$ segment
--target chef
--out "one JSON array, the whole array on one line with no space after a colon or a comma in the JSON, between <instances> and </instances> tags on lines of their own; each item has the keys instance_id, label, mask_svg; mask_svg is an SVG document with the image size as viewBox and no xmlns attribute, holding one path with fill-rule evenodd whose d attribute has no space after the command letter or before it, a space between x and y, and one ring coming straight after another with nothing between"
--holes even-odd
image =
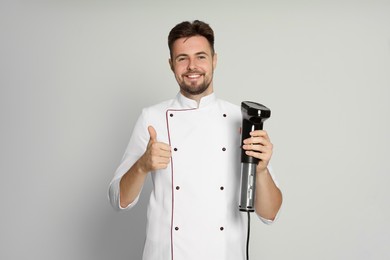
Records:
<instances>
[{"instance_id":1,"label":"chef","mask_svg":"<svg viewBox=\"0 0 390 260\"><path fill-rule=\"evenodd\" d=\"M136 204L146 178L150 173L153 185L147 212L147 226L143 260L245 260L247 217L238 210L240 175L240 132L241 116L240 107L217 98L213 90L213 73L217 63L217 56L214 50L214 33L208 24L197 20L193 22L182 22L173 28L168 37L168 43L170 50L170 66L181 89L175 98L144 109L135 125L128 147L109 187L109 198L113 207L119 210L128 210ZM242 147L248 155L261 159L256 169L257 174L255 207L256 213L264 223L272 223L276 218L282 202L282 196L269 165L272 154L272 145L266 131L253 131Z\"/></svg>"}]
</instances>

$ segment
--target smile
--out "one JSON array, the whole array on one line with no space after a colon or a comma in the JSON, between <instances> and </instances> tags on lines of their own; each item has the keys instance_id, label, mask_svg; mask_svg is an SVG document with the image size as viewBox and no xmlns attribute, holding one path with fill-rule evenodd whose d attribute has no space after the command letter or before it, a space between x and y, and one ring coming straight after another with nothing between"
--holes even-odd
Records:
<instances>
[{"instance_id":1,"label":"smile","mask_svg":"<svg viewBox=\"0 0 390 260\"><path fill-rule=\"evenodd\" d=\"M190 79L197 79L201 77L203 75L199 74L188 74L184 76Z\"/></svg>"}]
</instances>

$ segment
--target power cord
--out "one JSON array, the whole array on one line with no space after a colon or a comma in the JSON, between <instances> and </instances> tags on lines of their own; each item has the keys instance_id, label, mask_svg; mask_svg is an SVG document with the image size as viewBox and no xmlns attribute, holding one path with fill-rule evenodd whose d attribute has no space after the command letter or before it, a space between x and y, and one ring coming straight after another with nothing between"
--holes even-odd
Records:
<instances>
[{"instance_id":1,"label":"power cord","mask_svg":"<svg viewBox=\"0 0 390 260\"><path fill-rule=\"evenodd\" d=\"M249 247L250 231L250 213L248 210L247 214L248 218L248 225L247 234L246 249L246 260L249 260Z\"/></svg>"}]
</instances>

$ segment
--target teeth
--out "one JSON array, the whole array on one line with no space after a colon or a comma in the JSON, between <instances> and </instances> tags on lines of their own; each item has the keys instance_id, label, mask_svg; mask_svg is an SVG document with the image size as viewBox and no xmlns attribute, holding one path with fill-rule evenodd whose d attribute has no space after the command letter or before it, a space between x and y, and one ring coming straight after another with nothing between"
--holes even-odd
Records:
<instances>
[{"instance_id":1,"label":"teeth","mask_svg":"<svg viewBox=\"0 0 390 260\"><path fill-rule=\"evenodd\" d=\"M189 78L197 78L201 75L188 75Z\"/></svg>"}]
</instances>

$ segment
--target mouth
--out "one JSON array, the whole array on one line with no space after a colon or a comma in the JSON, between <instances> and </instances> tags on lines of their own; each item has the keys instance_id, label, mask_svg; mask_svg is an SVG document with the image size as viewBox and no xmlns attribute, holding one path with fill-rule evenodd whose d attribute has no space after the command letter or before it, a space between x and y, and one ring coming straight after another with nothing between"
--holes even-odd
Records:
<instances>
[{"instance_id":1,"label":"mouth","mask_svg":"<svg viewBox=\"0 0 390 260\"><path fill-rule=\"evenodd\" d=\"M187 73L189 74L185 74L184 77L188 78L190 80L196 80L203 76L203 74L199 73Z\"/></svg>"}]
</instances>

